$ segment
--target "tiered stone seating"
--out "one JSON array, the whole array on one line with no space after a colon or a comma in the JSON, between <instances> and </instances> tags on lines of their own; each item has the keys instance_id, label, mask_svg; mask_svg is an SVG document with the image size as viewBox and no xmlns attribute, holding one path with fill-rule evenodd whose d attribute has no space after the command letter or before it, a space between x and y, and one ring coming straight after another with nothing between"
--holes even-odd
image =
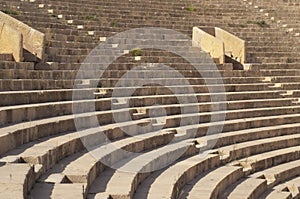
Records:
<instances>
[{"instance_id":1,"label":"tiered stone seating","mask_svg":"<svg viewBox=\"0 0 300 199\"><path fill-rule=\"evenodd\" d=\"M300 107L299 102L299 38L296 34L299 28L296 20L288 21L288 17L298 17L296 7L289 16L285 10L294 8L295 3L279 1L278 7L271 8L267 1L253 2L241 0L237 2L216 0L202 1L156 1L146 2L139 0L125 1L113 0L109 1L77 0L60 1L54 0L27 1L3 0L0 8L16 18L46 34L46 63L14 62L5 55L0 55L0 167L1 185L0 198L194 198L286 198L298 196L299 154ZM185 35L174 34L167 47L182 53L188 60L172 53L150 48L142 50L142 54L137 58L129 52L124 53L107 68L101 79L95 75L104 72L93 67L86 67L84 73L85 78L77 76L85 65L82 63L91 50L99 44L109 43L110 48L100 52L104 60L113 50L114 41L109 42L109 37L129 29L154 26L176 30ZM248 66L239 71L230 63L214 65L208 56L189 41L193 26L218 26L244 39L246 43ZM128 46L138 40L155 46L168 41L159 34L139 34L134 39L123 40ZM222 133L218 135L206 135L208 128L218 131L222 126ZM153 67L150 63L161 63L171 67L174 71L159 67ZM135 92L128 101L122 94L124 89ZM189 98L196 98L195 102L181 103L178 99ZM200 72L191 66L201 60L202 66ZM140 88L138 84L147 82L150 76L153 83ZM212 149L203 157L198 154L207 147ZM85 124L78 130L78 120ZM139 70L131 70L140 65L145 66ZM118 122L114 115L122 115ZM129 70L130 76L123 78ZM79 107L75 114L74 107ZM74 98L74 93L80 94Z\"/></svg>"},{"instance_id":2,"label":"tiered stone seating","mask_svg":"<svg viewBox=\"0 0 300 199\"><path fill-rule=\"evenodd\" d=\"M273 188L274 189L270 191L265 194L265 197L268 198L272 198L280 196L282 196L282 198L295 198L299 197L299 177L296 177L286 181L282 183L281 183Z\"/></svg>"},{"instance_id":3,"label":"tiered stone seating","mask_svg":"<svg viewBox=\"0 0 300 199\"><path fill-rule=\"evenodd\" d=\"M256 198L258 197L269 188L275 186L273 185L283 181L296 176L298 175L299 165L297 161L298 160L294 161L272 167L260 172L253 174L248 178L239 184L231 193L228 198L244 198L251 197Z\"/></svg>"}]
</instances>

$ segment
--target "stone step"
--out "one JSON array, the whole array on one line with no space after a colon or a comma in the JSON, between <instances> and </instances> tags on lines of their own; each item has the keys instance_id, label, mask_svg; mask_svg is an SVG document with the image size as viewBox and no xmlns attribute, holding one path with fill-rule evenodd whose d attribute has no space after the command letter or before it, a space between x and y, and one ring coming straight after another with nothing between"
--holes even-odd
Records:
<instances>
[{"instance_id":1,"label":"stone step","mask_svg":"<svg viewBox=\"0 0 300 199\"><path fill-rule=\"evenodd\" d=\"M235 145L227 146L217 149L217 152L223 160L228 162L234 160L239 159L244 157L248 157L252 155L257 154L268 151L285 148L287 147L296 146L298 143L297 137L300 135L297 134L293 135L289 135L278 137L271 138L252 141L247 142L239 143ZM261 143L265 147L259 147Z\"/></svg>"},{"instance_id":2,"label":"stone step","mask_svg":"<svg viewBox=\"0 0 300 199\"><path fill-rule=\"evenodd\" d=\"M267 180L267 183L268 187L272 187L277 184L286 180L299 176L299 160L294 160L296 161L292 161L282 164L272 167L257 173L252 174L251 177L258 178L262 178Z\"/></svg>"},{"instance_id":3,"label":"stone step","mask_svg":"<svg viewBox=\"0 0 300 199\"><path fill-rule=\"evenodd\" d=\"M245 172L251 170L251 172L256 172L276 165L291 161L298 159L299 159L300 152L300 148L297 146L295 147L284 148L282 149L273 151L256 155L248 157L243 159L239 159L238 161L230 163L230 164L235 165L239 165L243 167Z\"/></svg>"},{"instance_id":4,"label":"stone step","mask_svg":"<svg viewBox=\"0 0 300 199\"><path fill-rule=\"evenodd\" d=\"M168 168L162 173L154 179L154 181L149 188L143 187L143 183L138 187L137 191L138 192L134 194L134 198L146 198L146 197L150 199L155 198L176 198L180 195L180 191L185 184L193 180L197 176L204 172L217 166L220 164L219 157L214 155L208 155L203 159L198 155L196 155L178 162ZM92 187L89 192L91 193L95 192Z\"/></svg>"},{"instance_id":5,"label":"stone step","mask_svg":"<svg viewBox=\"0 0 300 199\"><path fill-rule=\"evenodd\" d=\"M87 136L91 134L90 132L94 133L98 131L95 129L96 131L87 130L80 133L74 133L72 134L68 133L60 135L57 137L41 139L39 142L36 142L35 146L25 151L26 152L15 157L18 152L22 148L17 148L16 150L12 151L4 156L5 158L1 161L7 161L12 160L23 159L23 160L31 163L38 164L47 165L46 168L49 168L49 165L42 160L44 159L48 161L51 158L46 158L49 156L42 155L38 158L33 159L33 157L37 155L37 151L39 151L39 153L43 153L53 151L49 155L53 155L52 159L53 158L60 157L64 157L59 155L54 156L54 149L47 149L47 147L51 147L56 144L49 144L52 143L59 143L62 145L57 145L55 150L61 150L63 144L64 136L66 141L66 146L76 146L76 148L72 148L66 151L72 151L71 153L77 152L73 150L80 150L79 146L81 146L78 137L79 135L83 136ZM297 127L296 125L283 125L283 127L269 128L271 127L261 129L267 129L266 133L259 132L255 129L254 134L253 132L247 136L247 139L253 139L258 138L256 134L259 134L261 139L264 134L268 134L272 129L275 134L275 129L279 130L282 128L288 128L284 131L291 132L292 128ZM242 132L248 133L244 130L241 132L236 132L233 136L237 137L227 137L231 135L224 134L225 137L219 138L222 140L226 138L226 140L235 140L235 142L239 142L237 139L238 135L242 135ZM21 147L26 149L27 145L31 146L31 144L28 144ZM55 161L51 161L50 165L56 162ZM63 152L65 155L70 153ZM111 136L113 140L113 136L111 133L110 138ZM39 150L34 149L36 146ZM44 148L47 150L40 150ZM222 143L225 141L221 141ZM28 154L32 153L32 155ZM13 154L15 155L8 155Z\"/></svg>"},{"instance_id":6,"label":"stone step","mask_svg":"<svg viewBox=\"0 0 300 199\"><path fill-rule=\"evenodd\" d=\"M265 57L256 57L255 59L250 61L249 59L249 62L257 62L254 60L260 60L261 63L299 63L300 61L300 59L297 57L269 57L271 58Z\"/></svg>"},{"instance_id":7,"label":"stone step","mask_svg":"<svg viewBox=\"0 0 300 199\"><path fill-rule=\"evenodd\" d=\"M63 89L59 89L57 90L52 90L20 91L14 91L0 92L1 99L0 106L6 106L19 105L41 103L53 102L66 101L91 100L95 99L94 93L96 89L83 89L79 90ZM216 98L225 96L228 101L242 100L267 99L272 99L283 98L282 94L287 91L281 90L272 90L270 91L259 91L237 92L217 93L213 94L203 93L197 93L191 96L196 96L199 102L204 102L211 101L210 95ZM141 104L149 104L152 100L151 104L154 101L160 104L169 104L173 103L174 104L178 103L178 97L185 97L179 94L176 96L167 94L165 95L147 96L147 98L143 98L142 96L131 96L130 100L137 101L135 102L141 101ZM107 101L111 102L112 98L103 98L98 101ZM138 106L137 103L133 103L135 107Z\"/></svg>"},{"instance_id":8,"label":"stone step","mask_svg":"<svg viewBox=\"0 0 300 199\"><path fill-rule=\"evenodd\" d=\"M190 192L188 193L187 198L189 199L208 198L219 198L222 193L226 188L229 185L233 183L237 180L243 177L242 167L228 166L224 166L216 169L203 176L200 180L196 182Z\"/></svg>"},{"instance_id":9,"label":"stone step","mask_svg":"<svg viewBox=\"0 0 300 199\"><path fill-rule=\"evenodd\" d=\"M30 197L35 198L46 197L46 196L54 199L67 198L84 198L83 191L85 188L85 184L79 184L81 183L75 184L64 184L40 183L36 183L34 187L30 193Z\"/></svg>"},{"instance_id":10,"label":"stone step","mask_svg":"<svg viewBox=\"0 0 300 199\"><path fill-rule=\"evenodd\" d=\"M0 91L16 91L20 90L24 91L35 90L43 90L72 89L74 86L74 79L0 79ZM218 80L221 84L221 75L226 78L230 78L236 75L236 77L241 77L246 74L250 75L254 78L260 78L257 71L254 73L247 73L244 71L235 72L221 71L201 71L202 77L187 77L178 81L177 79L175 82L174 78L157 78L153 79L154 84L156 82L160 84L167 85L186 85L187 81L191 85L216 84ZM75 83L76 88L96 88L100 84L101 87L112 87L119 81L124 85L129 84L128 86L132 85L134 81L138 81L147 82L147 79L143 80L139 78L130 78L128 79L124 78L121 80L117 78L106 78L102 79L97 77L98 78L77 79ZM296 75L293 71L287 71L283 73L281 72L271 73L269 72L265 73L265 77L277 75L287 76ZM91 82L82 87L83 83L81 82L87 82L87 81ZM177 75L181 75L178 72ZM215 79L215 81L212 80Z\"/></svg>"},{"instance_id":11,"label":"stone step","mask_svg":"<svg viewBox=\"0 0 300 199\"><path fill-rule=\"evenodd\" d=\"M298 150L299 148L298 146L290 148L279 150L266 153L266 155L269 154L274 156L275 155L277 157L272 157L278 159L280 154L281 156L285 151L284 157L287 158L292 158L289 160L284 160L284 162L290 161L293 160L298 159L298 157L286 157L292 154L294 154L296 155L300 153L294 150L297 148ZM169 185L174 185L176 186L177 181L173 182L169 180L174 178L164 178L160 179L161 176L164 176L165 173L168 173L169 170L165 171L167 172L162 173L154 182L161 186L156 187L162 187L166 184L169 184L169 182L172 183ZM263 154L262 155L252 156L250 157L252 158L253 156L254 162L252 163L257 164L255 163L259 164L260 162L256 157L268 158ZM167 189L166 191L162 192L162 190L161 189L157 189L156 195L163 196L161 195L160 195L169 190L179 190L174 188L172 189ZM170 169L170 175L173 174L175 179L176 179L178 174L176 174L176 172L181 170L176 170L172 171L173 166ZM150 191L151 191L153 187L155 185L151 185ZM270 166L275 166L271 164L272 165L266 166L263 167L266 168ZM291 154L286 153L286 151L288 151L288 149ZM164 196L166 197L170 197L171 199L171 195ZM167 179L168 182L163 182ZM283 162L278 162L275 164L281 163ZM184 181L180 183L184 183L186 181L182 180ZM265 159L260 160L263 162ZM244 191L243 188L242 190L238 190L240 191ZM248 158L244 159L246 160L250 159ZM160 184L161 181L164 184ZM239 160L239 162L242 161L244 160ZM242 134L238 134L241 136L242 136ZM179 162L178 165L181 165ZM150 198L151 196L151 192L150 193ZM249 160L251 163L251 159ZM218 139L222 139L222 136L221 138ZM274 161L269 160L272 162Z\"/></svg>"},{"instance_id":12,"label":"stone step","mask_svg":"<svg viewBox=\"0 0 300 199\"><path fill-rule=\"evenodd\" d=\"M264 77L266 78L262 81L265 82L280 83L284 84L287 83L296 83L300 81L300 78L296 76L272 76L274 77L268 76L270 77Z\"/></svg>"},{"instance_id":13,"label":"stone step","mask_svg":"<svg viewBox=\"0 0 300 199\"><path fill-rule=\"evenodd\" d=\"M64 116L56 117L26 122L21 123L2 128L3 137L2 138L3 142L8 139L16 140L13 143L9 142L2 146L1 153L5 152L10 149L19 145L36 139L66 131L71 130L75 130L74 122L73 124L72 121L73 115L66 115ZM238 111L227 112L227 119L232 118L245 117L245 113L249 116L250 113L252 117L259 117L269 115L274 115L280 116L280 114L288 114L297 113L299 106L294 106L296 107L278 108L253 109L251 113L249 108L246 112L242 111L244 110ZM166 123L166 128L177 124L173 121L178 121L178 117L184 117L183 119L188 117L195 118L200 117L200 122L205 122L209 121L211 115L221 115L226 112L222 112L204 113L194 113L196 114L187 113L179 115L167 116ZM112 111L107 111L105 112L97 112L96 116L101 125L108 124L112 123ZM82 121L86 121L86 125L94 125L87 121L96 113L89 112L91 113L85 113L77 114L76 117L82 119ZM131 118L127 118L122 117L121 121L126 121ZM32 137L27 134L31 130ZM119 111L114 111L117 117ZM43 135L40 134L41 129L43 129ZM106 119L104 121L103 119L104 114ZM23 136L15 137L18 135L22 135ZM100 121L99 118L103 118Z\"/></svg>"},{"instance_id":14,"label":"stone step","mask_svg":"<svg viewBox=\"0 0 300 199\"><path fill-rule=\"evenodd\" d=\"M217 71L218 69L221 71L231 70L233 66L231 64L219 65L212 64L202 65L198 69L188 64L167 64L163 65L157 64L141 64L139 67L135 64L114 64L109 66L108 70L102 70L97 68L96 66L86 67L83 64L79 75L84 75L84 77L96 77L109 78L120 78L127 73L131 74L127 78L149 77L168 77L168 75L174 77L179 77L179 75L187 77L197 77L201 71ZM63 79L75 79L78 71L75 68L74 70L56 69L53 68L44 70L40 67L38 70L18 69L0 69L0 75L1 79L52 79L56 80ZM82 70L86 68L85 72Z\"/></svg>"},{"instance_id":15,"label":"stone step","mask_svg":"<svg viewBox=\"0 0 300 199\"><path fill-rule=\"evenodd\" d=\"M42 90L51 89L69 89L73 87L73 80L64 80L60 79L60 80L51 79L47 80L37 79L0 79L0 91L20 91L22 92L28 90L39 90L42 94Z\"/></svg>"},{"instance_id":16,"label":"stone step","mask_svg":"<svg viewBox=\"0 0 300 199\"><path fill-rule=\"evenodd\" d=\"M187 160L187 161L182 160L162 172L158 172L158 175L150 176L151 180L148 179L148 182L142 183L138 188L137 192L134 196L134 198L151 198L152 196L155 198L161 198L162 194L167 194L166 198L171 198L171 195L167 195L169 194L181 192L179 191L182 190L177 188L182 186L186 183L185 179L193 178L194 174L198 172L202 172L201 169L194 171L193 164L198 164L195 162L204 163L200 161L202 156L201 157L197 155L197 156L190 158L196 160L191 162ZM220 144L229 145L237 143L243 141L254 139L254 140L259 139L276 136L283 136L280 133L276 135L271 135L268 133L276 133L275 130L282 133L288 131L282 130L278 130L283 127L267 127L271 129L264 132L267 128L251 129L244 130L235 132L222 133L222 137L219 138ZM99 188L98 186L101 180L104 180L101 177L97 178L95 183L90 190L90 194L93 196L95 192L99 194ZM185 168L191 168L191 170L186 171ZM163 191L158 187L165 187ZM206 140L210 140L209 135ZM166 177L167 174L170 177ZM297 130L294 131L296 134ZM265 136L267 137L260 137Z\"/></svg>"},{"instance_id":17,"label":"stone step","mask_svg":"<svg viewBox=\"0 0 300 199\"><path fill-rule=\"evenodd\" d=\"M170 84L161 81L157 81L157 83L165 86L155 86L131 87L138 84L142 85L139 80L133 81L126 84L120 81L119 80L120 87L108 88L104 88L96 89L96 92L94 94L100 98L105 97L112 97L116 98L121 97L125 97L131 93L134 96L142 96L172 94L172 93L177 94L185 94L189 95L199 93L203 93L234 92L257 91L266 90L274 85L273 84L267 83L256 84L224 85L219 85L197 86L180 84L180 79L173 81L180 85L173 85L171 81ZM299 84L281 84L282 88L287 90L291 88L298 90ZM156 84L156 81L152 79L151 82ZM126 92L124 92L124 88L126 88ZM136 84L132 83L136 82Z\"/></svg>"},{"instance_id":18,"label":"stone step","mask_svg":"<svg viewBox=\"0 0 300 199\"><path fill-rule=\"evenodd\" d=\"M279 69L283 70L290 69L297 69L299 65L299 63L280 63L276 64L268 63L270 64L264 63L266 64L252 64L251 69L254 70L259 70L264 69L268 70Z\"/></svg>"},{"instance_id":19,"label":"stone step","mask_svg":"<svg viewBox=\"0 0 300 199\"><path fill-rule=\"evenodd\" d=\"M233 67L231 64L219 65L211 64L195 65L195 66L187 64L169 64L163 65L159 64L149 63L147 64L142 64L138 66L135 64L113 64L106 70L99 69L91 65L88 66L82 65L80 72L75 69L72 70L58 69L45 70L41 69L35 70L17 69L19 70L11 69L0 69L1 80L15 80L26 81L26 79L36 79L35 81L42 79L48 80L73 79L93 79L101 78L104 79L119 79L122 77L123 79L152 78L180 78L184 77L194 79L206 79L210 80L211 78L224 79L225 83L229 80L236 84L244 82L234 82L235 79L239 78L239 81L248 80L250 83L264 79L258 76L260 71L248 70L250 71L234 70L229 69ZM297 75L300 70L294 69L284 71L279 69L280 70L261 70L261 75L268 76L274 76L273 79L286 75L292 74ZM294 78L296 77L291 75L289 76ZM79 74L75 73L79 72Z\"/></svg>"},{"instance_id":20,"label":"stone step","mask_svg":"<svg viewBox=\"0 0 300 199\"><path fill-rule=\"evenodd\" d=\"M6 61L0 61L0 70L33 70L34 68L34 63L30 62L22 62Z\"/></svg>"},{"instance_id":21,"label":"stone step","mask_svg":"<svg viewBox=\"0 0 300 199\"><path fill-rule=\"evenodd\" d=\"M0 182L1 186L1 190L0 194L1 198L26 198L28 193L29 193L33 186L35 182L35 173L34 166L30 166L29 164L7 164L5 165L0 167L0 173L1 177Z\"/></svg>"},{"instance_id":22,"label":"stone step","mask_svg":"<svg viewBox=\"0 0 300 199\"><path fill-rule=\"evenodd\" d=\"M112 134L108 135L105 129L102 131L96 128L91 128L91 129L75 132L62 134L55 137L48 137L34 142L35 146L29 147L33 143L26 144L4 155L0 162L18 162L23 161L32 164L39 164L43 166L42 170L43 174L53 167L55 167L58 162L70 156L88 149L90 150L96 146L98 146L97 151L99 154L98 158L102 154L102 161L106 164L106 159L110 156L118 155L118 151L113 147L117 145L121 148L125 149L129 147L136 148L136 152L154 148L160 145L169 143L174 136L174 130L159 133L155 132L149 133L142 135L140 140L138 141L134 138L126 138L118 143L119 142L113 142L104 146L108 138L115 139ZM68 165L63 174L71 181L78 182L78 181L87 182L91 181L96 176L89 176L94 173L89 174L86 179L85 176L77 177L73 171L74 167ZM87 153L82 155L81 160L86 160L82 162L95 162L95 164L89 165L93 167L89 170L91 171L96 169L98 173L102 162L97 162L91 154ZM46 178L41 177L40 181L52 182L49 176ZM77 172L79 172L80 168L77 168ZM147 143L149 143L147 146L143 146ZM112 161L116 161L119 159L111 160ZM59 182L63 182L64 178ZM107 150L110 145L111 148Z\"/></svg>"},{"instance_id":23,"label":"stone step","mask_svg":"<svg viewBox=\"0 0 300 199\"><path fill-rule=\"evenodd\" d=\"M287 163L281 164L264 170L260 172L252 174L249 178L246 179L241 183L233 190L229 196L229 198L243 198L252 197L256 198L275 185L290 178L292 178L298 176L300 171L299 170L299 160L295 160Z\"/></svg>"},{"instance_id":24,"label":"stone step","mask_svg":"<svg viewBox=\"0 0 300 199\"><path fill-rule=\"evenodd\" d=\"M189 150L194 151L188 143L184 141L183 142L174 144L174 145L170 144L166 146L152 151L144 154L132 159L125 160L125 164L115 165L118 169L113 175L107 185L105 193L115 198L132 198L133 194L139 183L149 175L149 172L152 172L153 170L157 170L166 166L180 157L185 156L190 153Z\"/></svg>"},{"instance_id":25,"label":"stone step","mask_svg":"<svg viewBox=\"0 0 300 199\"><path fill-rule=\"evenodd\" d=\"M273 189L268 193L263 194L264 197L269 199L273 198L277 196L282 196L282 198L295 198L299 197L299 185L300 187L299 177L296 177L278 184L277 186L273 187Z\"/></svg>"},{"instance_id":26,"label":"stone step","mask_svg":"<svg viewBox=\"0 0 300 199\"><path fill-rule=\"evenodd\" d=\"M61 102L41 103L28 105L8 106L0 108L0 114L1 116L0 125L17 123L27 121L32 121L40 119L54 117L64 115L69 115L73 113L72 105L77 104L88 107L88 104L95 103L95 111L103 111L111 109L111 102L108 98L107 100L95 100L75 101L73 102L69 101ZM291 98L283 99L269 99L267 102L265 99L253 100L240 100L236 101L224 102L227 110L255 108L289 106L293 104L291 103L297 99ZM224 104L221 102L213 103L207 102L209 103L190 104L162 104L168 114L175 113L178 108L199 106L199 108L202 112L211 111L213 105ZM130 113L135 114L138 110L137 101L133 100L131 102L131 107L129 110ZM143 116L147 115L151 109L153 109L156 107L146 107L152 104L145 102L145 104L138 104L146 110ZM51 112L45 111L51 109ZM84 112L89 110L81 110Z\"/></svg>"},{"instance_id":27,"label":"stone step","mask_svg":"<svg viewBox=\"0 0 300 199\"><path fill-rule=\"evenodd\" d=\"M13 54L0 54L0 61L14 61Z\"/></svg>"},{"instance_id":28,"label":"stone step","mask_svg":"<svg viewBox=\"0 0 300 199\"><path fill-rule=\"evenodd\" d=\"M292 198L292 194L289 192L282 192L277 190L271 193L267 196L266 195L266 199L272 199L277 198L286 199L290 199Z\"/></svg>"},{"instance_id":29,"label":"stone step","mask_svg":"<svg viewBox=\"0 0 300 199\"><path fill-rule=\"evenodd\" d=\"M253 178L250 177L245 179L237 185L233 191L229 194L228 198L232 199L249 198L258 198L267 188L267 182L265 179Z\"/></svg>"},{"instance_id":30,"label":"stone step","mask_svg":"<svg viewBox=\"0 0 300 199\"><path fill-rule=\"evenodd\" d=\"M81 63L60 63L56 65L51 65L51 69L54 70L71 70L69 71L75 70L79 70L82 65ZM130 70L140 63L139 61L135 61L134 63L113 63L110 65L111 69L110 71L115 72L121 70ZM186 63L165 63L167 62L163 63L167 66L171 67L179 71L184 70L196 70L190 64ZM216 67L220 70L232 70L232 64L228 63L224 64L216 64ZM92 70L97 69L98 65L96 63L95 65L89 64L90 67L86 67L86 70ZM204 67L201 69L206 70L211 69L211 64L207 65L203 64L200 66ZM165 70L165 68L161 67L156 67L156 70ZM145 64L143 65L153 66L156 64L147 63L149 64ZM146 70L151 70L151 67L147 67L143 69Z\"/></svg>"}]
</instances>

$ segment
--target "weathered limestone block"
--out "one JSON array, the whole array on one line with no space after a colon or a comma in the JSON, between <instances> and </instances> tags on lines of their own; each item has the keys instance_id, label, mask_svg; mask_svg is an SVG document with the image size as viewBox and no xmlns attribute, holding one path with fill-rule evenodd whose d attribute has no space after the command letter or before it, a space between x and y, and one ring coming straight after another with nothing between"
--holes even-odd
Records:
<instances>
[{"instance_id":1,"label":"weathered limestone block","mask_svg":"<svg viewBox=\"0 0 300 199\"><path fill-rule=\"evenodd\" d=\"M1 175L0 182L1 187L0 190L1 190L0 194L0 198L10 198L10 196L14 196L15 199L17 195L18 196L23 196L19 198L21 198L26 197L28 193L31 189L35 181L35 179L34 168L28 164L8 164L0 168L0 177Z\"/></svg>"},{"instance_id":2,"label":"weathered limestone block","mask_svg":"<svg viewBox=\"0 0 300 199\"><path fill-rule=\"evenodd\" d=\"M245 45L245 41L228 32L216 27L215 30L215 36L224 43L225 50L225 54L229 56L242 63L245 63L246 59Z\"/></svg>"},{"instance_id":3,"label":"weathered limestone block","mask_svg":"<svg viewBox=\"0 0 300 199\"><path fill-rule=\"evenodd\" d=\"M224 55L225 50L224 45L222 41L218 39L213 36L202 30L197 27L194 27L193 30L193 45L194 45L201 48L204 51L210 54L211 57L214 58L219 59L219 61L222 65L223 64L225 59Z\"/></svg>"},{"instance_id":4,"label":"weathered limestone block","mask_svg":"<svg viewBox=\"0 0 300 199\"><path fill-rule=\"evenodd\" d=\"M197 27L193 27L193 41L195 46L200 47L204 51L210 54L211 57L215 59L219 59L219 62L223 64L225 61L225 55L243 64L246 62L246 58L245 41L228 32L216 27L201 27L201 29Z\"/></svg>"},{"instance_id":5,"label":"weathered limestone block","mask_svg":"<svg viewBox=\"0 0 300 199\"><path fill-rule=\"evenodd\" d=\"M0 12L0 20L9 26L12 27L23 35L23 48L25 49L34 55L36 55L39 59L43 60L44 56L44 51L45 35L42 33L17 20L2 12Z\"/></svg>"},{"instance_id":6,"label":"weathered limestone block","mask_svg":"<svg viewBox=\"0 0 300 199\"><path fill-rule=\"evenodd\" d=\"M21 33L17 31L13 28L7 24L3 22L0 22L0 53L3 54L13 54L15 61L19 62L23 60L23 38Z\"/></svg>"}]
</instances>

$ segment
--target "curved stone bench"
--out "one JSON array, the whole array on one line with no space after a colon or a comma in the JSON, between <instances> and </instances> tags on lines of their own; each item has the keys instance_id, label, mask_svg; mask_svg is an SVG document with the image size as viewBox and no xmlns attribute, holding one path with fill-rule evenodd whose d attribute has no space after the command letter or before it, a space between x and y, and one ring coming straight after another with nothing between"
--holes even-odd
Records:
<instances>
[{"instance_id":1,"label":"curved stone bench","mask_svg":"<svg viewBox=\"0 0 300 199\"><path fill-rule=\"evenodd\" d=\"M197 199L201 198L206 199L212 198L215 199L220 197L222 193L226 188L228 186L244 176L243 172L241 167L229 166L223 166L211 171L205 175L201 178L195 183L190 191L187 196L187 199Z\"/></svg>"},{"instance_id":2,"label":"curved stone bench","mask_svg":"<svg viewBox=\"0 0 300 199\"><path fill-rule=\"evenodd\" d=\"M295 160L287 163L276 165L278 166L271 167L260 172L251 175L241 183L230 193L229 198L238 198L236 197L243 198L256 198L275 185L283 181L288 179L299 175L300 171L299 160Z\"/></svg>"},{"instance_id":3,"label":"curved stone bench","mask_svg":"<svg viewBox=\"0 0 300 199\"><path fill-rule=\"evenodd\" d=\"M267 188L267 181L264 179L259 179L253 178L249 177L251 178L247 178L235 187L235 189L229 194L228 198L233 199L252 198L250 199L258 198Z\"/></svg>"},{"instance_id":4,"label":"curved stone bench","mask_svg":"<svg viewBox=\"0 0 300 199\"><path fill-rule=\"evenodd\" d=\"M190 154L189 150L196 152L197 151L193 146L191 142L190 145L187 141L183 141L178 143L168 145L149 152L133 158L129 158L123 165L120 165L119 169L113 175L107 184L106 191L104 192L114 198L131 198L133 194L139 183L145 179L150 173L148 173L152 171L160 168L166 166L174 161L179 157L183 157L188 154ZM150 171L147 170L150 169Z\"/></svg>"},{"instance_id":5,"label":"curved stone bench","mask_svg":"<svg viewBox=\"0 0 300 199\"><path fill-rule=\"evenodd\" d=\"M267 153L263 153L245 158L232 163L234 165L239 165L243 167L244 171L248 171L255 172L283 163L295 160L300 158L300 149L299 145L294 147L290 147L268 152Z\"/></svg>"},{"instance_id":6,"label":"curved stone bench","mask_svg":"<svg viewBox=\"0 0 300 199\"><path fill-rule=\"evenodd\" d=\"M111 106L111 98L100 98L102 99L88 100L66 101L53 102L39 103L35 104L17 105L12 106L0 107L0 114L1 116L0 125L15 123L18 123L26 121L31 121L40 119L72 114L73 113L72 106L75 104L82 104L83 107L89 107L88 104L95 103L95 110L98 111L101 109L101 111L108 110ZM209 102L199 103L199 110L204 111L209 111L214 104L226 104L226 108L227 110L252 108L275 107L292 105L292 102L296 99L290 98L276 99L271 99L267 101L265 99L251 100L242 100L226 102L218 102L212 103ZM166 104L169 102L165 100L165 104L162 104L165 109L169 112L175 112L179 108L191 106L196 106L196 104ZM131 105L130 112L134 112L140 107L133 107L138 104L138 98L134 98L130 100ZM151 105L148 100L144 100L145 104L141 104L145 110L149 110L152 108L146 106ZM86 110L82 110L82 112L90 110L88 109ZM51 112L45 111L51 109ZM172 109L171 111L167 109Z\"/></svg>"},{"instance_id":7,"label":"curved stone bench","mask_svg":"<svg viewBox=\"0 0 300 199\"><path fill-rule=\"evenodd\" d=\"M168 168L156 178L147 192L147 197L148 199L165 198L178 198L180 191L187 183L191 181L197 176L204 172L217 166L219 166L220 162L219 157L215 155L208 155L204 158L201 158L199 154L192 157L181 161L180 161L173 165ZM139 198L139 194L135 194L134 197ZM138 187L138 189L143 189L143 187Z\"/></svg>"},{"instance_id":8,"label":"curved stone bench","mask_svg":"<svg viewBox=\"0 0 300 199\"><path fill-rule=\"evenodd\" d=\"M269 199L275 198L276 197L282 195L282 198L295 198L299 197L300 193L299 192L300 181L300 177L296 177L291 179L278 184L278 185L273 188L271 192L266 194L265 197Z\"/></svg>"}]
</instances>

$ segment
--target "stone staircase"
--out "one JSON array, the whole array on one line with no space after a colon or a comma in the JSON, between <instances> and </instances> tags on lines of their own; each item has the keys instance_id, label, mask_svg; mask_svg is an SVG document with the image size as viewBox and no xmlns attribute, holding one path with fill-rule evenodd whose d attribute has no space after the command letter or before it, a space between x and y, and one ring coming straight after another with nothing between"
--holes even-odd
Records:
<instances>
[{"instance_id":1,"label":"stone staircase","mask_svg":"<svg viewBox=\"0 0 300 199\"><path fill-rule=\"evenodd\" d=\"M23 22L46 34L46 49L47 59L45 64L30 62L14 62L6 55L0 55L0 188L0 198L198 198L299 198L299 131L300 127L299 56L299 38L296 33L298 28L297 1L279 1L277 6L264 1L253 2L241 0L237 2L216 0L198 1L156 1L146 2L139 0L123 1L33 0L25 1L3 0L0 9ZM194 46L190 38L193 26L218 26L246 40L247 58L248 67L238 71L231 63L222 64L214 63L208 55ZM160 27L159 32L148 27ZM287 33L287 29L294 27L293 31ZM294 11L287 15L289 9Z\"/></svg>"}]
</instances>

